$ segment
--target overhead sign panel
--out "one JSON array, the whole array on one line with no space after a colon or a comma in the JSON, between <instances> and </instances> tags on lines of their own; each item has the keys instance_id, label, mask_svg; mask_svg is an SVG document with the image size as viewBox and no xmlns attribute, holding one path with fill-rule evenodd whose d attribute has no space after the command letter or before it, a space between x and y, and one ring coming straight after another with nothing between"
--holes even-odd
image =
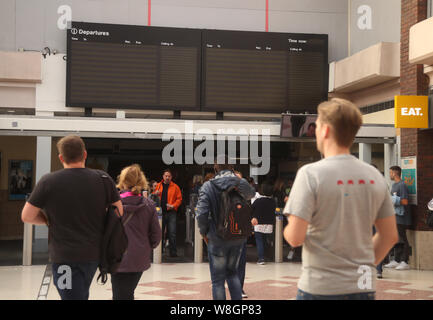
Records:
<instances>
[{"instance_id":1,"label":"overhead sign panel","mask_svg":"<svg viewBox=\"0 0 433 320\"><path fill-rule=\"evenodd\" d=\"M395 106L394 110L395 114L395 128L428 128L429 123L428 96L395 96Z\"/></svg>"}]
</instances>

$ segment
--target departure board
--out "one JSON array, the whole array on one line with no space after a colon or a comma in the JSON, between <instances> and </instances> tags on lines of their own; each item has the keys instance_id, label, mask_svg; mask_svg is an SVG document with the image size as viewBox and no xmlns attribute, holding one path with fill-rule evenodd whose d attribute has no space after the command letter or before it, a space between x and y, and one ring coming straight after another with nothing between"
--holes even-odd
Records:
<instances>
[{"instance_id":1,"label":"departure board","mask_svg":"<svg viewBox=\"0 0 433 320\"><path fill-rule=\"evenodd\" d=\"M67 81L66 106L74 107L125 108L179 110L200 110L201 30L172 28L117 25L74 22L68 31L67 62Z\"/></svg>"},{"instance_id":2,"label":"departure board","mask_svg":"<svg viewBox=\"0 0 433 320\"><path fill-rule=\"evenodd\" d=\"M206 111L235 112L259 112L278 113L287 111L294 112L315 112L319 102L327 100L328 84L328 35L252 32L238 31L204 30L202 39L203 57L202 110Z\"/></svg>"}]
</instances>

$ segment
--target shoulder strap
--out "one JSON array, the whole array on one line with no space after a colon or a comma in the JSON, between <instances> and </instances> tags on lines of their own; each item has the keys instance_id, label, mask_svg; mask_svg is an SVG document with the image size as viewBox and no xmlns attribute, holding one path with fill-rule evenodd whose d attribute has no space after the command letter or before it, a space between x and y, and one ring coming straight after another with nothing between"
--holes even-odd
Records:
<instances>
[{"instance_id":1,"label":"shoulder strap","mask_svg":"<svg viewBox=\"0 0 433 320\"><path fill-rule=\"evenodd\" d=\"M106 202L107 208L110 204L111 205L109 194L108 178L108 174L107 174L104 172L100 171L96 171L99 176L101 177L104 187L106 198Z\"/></svg>"}]
</instances>

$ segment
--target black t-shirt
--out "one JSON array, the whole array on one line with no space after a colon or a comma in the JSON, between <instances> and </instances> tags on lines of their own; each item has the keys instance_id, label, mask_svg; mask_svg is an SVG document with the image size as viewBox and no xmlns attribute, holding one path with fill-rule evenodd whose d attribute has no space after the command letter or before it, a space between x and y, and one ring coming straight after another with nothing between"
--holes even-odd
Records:
<instances>
[{"instance_id":1,"label":"black t-shirt","mask_svg":"<svg viewBox=\"0 0 433 320\"><path fill-rule=\"evenodd\" d=\"M44 175L37 184L28 200L29 203L44 210L48 217L49 223L49 247L50 261L54 263L93 262L99 262L101 244L107 205L121 199L112 179L102 171L83 168L72 168L58 171ZM108 179L105 183L109 188L104 186L104 179ZM100 175L105 174L105 178Z\"/></svg>"},{"instance_id":2,"label":"black t-shirt","mask_svg":"<svg viewBox=\"0 0 433 320\"><path fill-rule=\"evenodd\" d=\"M272 226L275 222L275 215L276 205L274 200L270 197L263 197L261 198L257 198L252 205L252 210L253 210L252 214L253 218L257 218L259 224L272 224Z\"/></svg>"},{"instance_id":3,"label":"black t-shirt","mask_svg":"<svg viewBox=\"0 0 433 320\"><path fill-rule=\"evenodd\" d=\"M163 212L167 212L167 202L168 192L169 184L168 184L162 183L163 189L161 197L161 204Z\"/></svg>"}]
</instances>

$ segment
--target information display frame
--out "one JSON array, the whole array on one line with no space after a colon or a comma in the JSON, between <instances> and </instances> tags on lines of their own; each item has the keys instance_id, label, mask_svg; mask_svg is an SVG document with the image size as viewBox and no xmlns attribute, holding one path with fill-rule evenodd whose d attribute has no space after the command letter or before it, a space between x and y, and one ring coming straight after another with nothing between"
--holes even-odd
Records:
<instances>
[{"instance_id":1,"label":"information display frame","mask_svg":"<svg viewBox=\"0 0 433 320\"><path fill-rule=\"evenodd\" d=\"M315 113L318 104L327 99L329 75L328 52L328 34L259 32L177 28L73 22L67 32L67 59L66 106L70 107L186 111L256 113ZM94 60L90 63L85 61L89 57Z\"/></svg>"},{"instance_id":2,"label":"information display frame","mask_svg":"<svg viewBox=\"0 0 433 320\"><path fill-rule=\"evenodd\" d=\"M67 67L66 90L66 107L100 108L131 109L145 109L199 111L201 103L200 99L201 71L201 30L197 29L140 26L129 25L107 24L80 22L72 22L71 28L67 30ZM74 42L88 43L108 46L112 44L132 47L137 46L148 46L156 50L154 88L154 95L153 102L146 101L140 102L124 102L96 101L99 99L77 99L75 95L78 86L74 83L74 60L78 54L73 51ZM174 88L184 85L195 86L193 94L186 96L184 100L194 100L194 103L185 104L177 103L173 98L169 99L161 93L165 88L161 83L164 76L163 67L169 65L173 69L173 73L182 74L182 69L176 70L174 63L170 63L176 55L165 55L168 63L164 64L164 56L161 51L168 52L173 49L186 51L189 49L196 50L196 58L187 57L194 60L190 70L185 70L189 75L189 81L182 81L182 75L177 79L167 79L167 83ZM177 93L175 89L172 94ZM179 59L184 58L180 55Z\"/></svg>"},{"instance_id":3,"label":"information display frame","mask_svg":"<svg viewBox=\"0 0 433 320\"><path fill-rule=\"evenodd\" d=\"M202 38L202 94L201 98L202 104L202 111L231 112L281 113L288 111L294 113L315 113L319 103L328 99L329 77L328 48L328 34L289 33L213 30L204 30ZM285 72L285 93L283 98L280 91L279 105L263 105L257 106L251 99L250 104L245 103L243 107L231 105L217 105L208 103L210 94L209 87L210 78L208 72L210 50L233 50L255 52L264 54L275 52L284 53L285 59L283 68ZM317 52L320 56L320 61L315 61L320 63L322 70L318 70L315 79L321 81L320 96L311 89L312 85L311 79L301 77L308 74L296 69L296 61L292 63L293 57L305 55ZM263 88L258 87L249 89L242 88L251 98ZM306 103L295 98L296 94L300 94L306 101L315 93L316 99ZM308 65L311 73L313 60L304 61L304 65ZM228 86L229 78L221 82L221 86ZM301 83L290 77L300 76ZM248 70L244 69L246 79L252 66ZM247 80L250 81L256 77L252 76ZM231 82L232 90L236 89ZM231 61L227 61L226 65L230 65ZM270 86L271 82L264 84ZM300 89L305 91L299 93ZM275 63L271 60L270 64Z\"/></svg>"}]
</instances>

